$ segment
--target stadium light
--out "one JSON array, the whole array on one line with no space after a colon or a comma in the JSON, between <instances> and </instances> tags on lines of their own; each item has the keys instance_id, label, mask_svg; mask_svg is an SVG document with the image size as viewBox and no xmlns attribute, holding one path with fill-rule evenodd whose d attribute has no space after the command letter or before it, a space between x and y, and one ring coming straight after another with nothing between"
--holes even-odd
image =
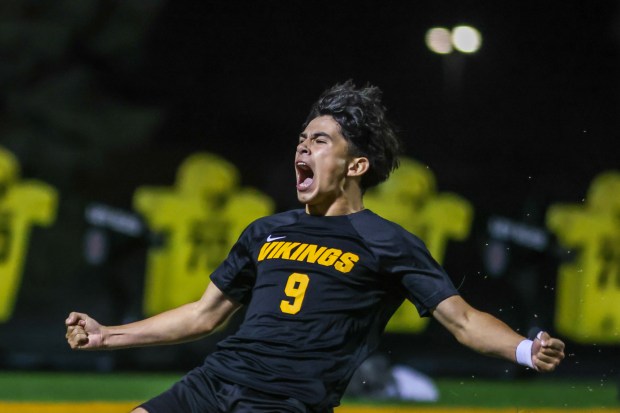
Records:
<instances>
[{"instance_id":1,"label":"stadium light","mask_svg":"<svg viewBox=\"0 0 620 413\"><path fill-rule=\"evenodd\" d=\"M456 50L462 53L471 54L479 50L482 42L482 37L479 31L475 27L464 25L459 25L450 30L444 27L433 27L426 32L425 38L425 42L427 46L432 52L443 55L449 54Z\"/></svg>"},{"instance_id":2,"label":"stadium light","mask_svg":"<svg viewBox=\"0 0 620 413\"><path fill-rule=\"evenodd\" d=\"M464 53L474 53L479 50L481 43L482 38L480 32L476 29L474 27L462 25L454 28L452 32L452 41L454 48Z\"/></svg>"},{"instance_id":3,"label":"stadium light","mask_svg":"<svg viewBox=\"0 0 620 413\"><path fill-rule=\"evenodd\" d=\"M428 30L425 37L425 41L428 48L432 51L438 54L447 54L451 53L453 49L451 37L451 32L447 28L441 27L435 27Z\"/></svg>"}]
</instances>

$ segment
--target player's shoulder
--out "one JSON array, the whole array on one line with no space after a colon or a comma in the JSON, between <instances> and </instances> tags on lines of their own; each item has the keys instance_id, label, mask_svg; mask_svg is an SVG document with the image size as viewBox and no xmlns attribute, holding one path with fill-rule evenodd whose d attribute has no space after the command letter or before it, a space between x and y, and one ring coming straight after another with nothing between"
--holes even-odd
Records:
<instances>
[{"instance_id":1,"label":"player's shoulder","mask_svg":"<svg viewBox=\"0 0 620 413\"><path fill-rule=\"evenodd\" d=\"M252 238L258 238L271 232L276 228L292 224L298 221L300 216L305 211L302 209L295 209L259 218L252 222L245 231Z\"/></svg>"},{"instance_id":2,"label":"player's shoulder","mask_svg":"<svg viewBox=\"0 0 620 413\"><path fill-rule=\"evenodd\" d=\"M251 225L257 227L268 227L286 225L293 223L299 220L300 215L304 213L304 209L295 209L291 210L277 213L267 216L256 219Z\"/></svg>"},{"instance_id":3,"label":"player's shoulder","mask_svg":"<svg viewBox=\"0 0 620 413\"><path fill-rule=\"evenodd\" d=\"M357 232L370 242L374 241L380 243L404 243L414 245L422 248L424 244L419 237L408 231L400 225L381 216L370 210L366 209L363 214L358 214L351 217L351 224L355 227Z\"/></svg>"}]
</instances>

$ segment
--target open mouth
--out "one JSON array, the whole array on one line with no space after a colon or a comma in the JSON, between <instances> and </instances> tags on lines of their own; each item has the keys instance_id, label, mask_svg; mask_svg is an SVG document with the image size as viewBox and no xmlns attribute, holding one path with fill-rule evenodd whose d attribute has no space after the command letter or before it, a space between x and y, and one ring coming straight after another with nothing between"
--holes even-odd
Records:
<instances>
[{"instance_id":1,"label":"open mouth","mask_svg":"<svg viewBox=\"0 0 620 413\"><path fill-rule=\"evenodd\" d=\"M314 173L311 168L307 163L300 161L296 162L297 180L297 190L302 191L306 190L312 185L314 178Z\"/></svg>"}]
</instances>

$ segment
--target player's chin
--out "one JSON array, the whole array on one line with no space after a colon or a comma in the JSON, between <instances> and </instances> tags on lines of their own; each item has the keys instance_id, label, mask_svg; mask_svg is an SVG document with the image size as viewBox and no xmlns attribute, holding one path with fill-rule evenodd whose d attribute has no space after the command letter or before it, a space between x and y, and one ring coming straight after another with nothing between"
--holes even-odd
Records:
<instances>
[{"instance_id":1,"label":"player's chin","mask_svg":"<svg viewBox=\"0 0 620 413\"><path fill-rule=\"evenodd\" d=\"M312 204L313 198L307 194L302 193L298 193L297 196L298 201L302 204L305 205L310 205Z\"/></svg>"}]
</instances>

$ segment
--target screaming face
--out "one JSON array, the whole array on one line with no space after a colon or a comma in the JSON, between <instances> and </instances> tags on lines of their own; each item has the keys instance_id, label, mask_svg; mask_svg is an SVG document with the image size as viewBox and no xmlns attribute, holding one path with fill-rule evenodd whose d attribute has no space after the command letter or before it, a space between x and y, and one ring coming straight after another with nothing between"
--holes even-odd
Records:
<instances>
[{"instance_id":1,"label":"screaming face","mask_svg":"<svg viewBox=\"0 0 620 413\"><path fill-rule=\"evenodd\" d=\"M356 160L349 155L349 146L348 142L341 132L340 125L330 116L321 116L312 120L301 134L297 147L295 161L297 195L300 202L306 204L308 212L322 214L329 210L331 206L340 202L346 196L347 182L346 177L351 175L351 164Z\"/></svg>"}]
</instances>

